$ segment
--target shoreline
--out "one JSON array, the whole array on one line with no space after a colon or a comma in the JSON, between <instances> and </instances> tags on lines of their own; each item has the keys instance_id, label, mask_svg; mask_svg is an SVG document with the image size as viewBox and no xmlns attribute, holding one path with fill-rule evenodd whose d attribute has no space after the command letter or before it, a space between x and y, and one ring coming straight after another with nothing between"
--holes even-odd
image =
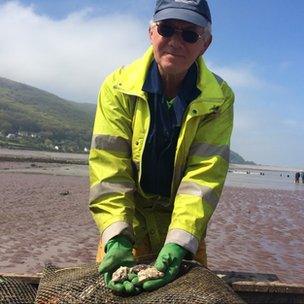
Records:
<instances>
[{"instance_id":1,"label":"shoreline","mask_svg":"<svg viewBox=\"0 0 304 304\"><path fill-rule=\"evenodd\" d=\"M75 153L53 152L49 151L27 150L19 150L3 148L0 148L0 161L23 161L38 162L53 163L76 164L80 164L84 165L88 164L88 153ZM293 173L299 171L304 170L304 166L301 168L294 168L282 166L264 165L259 165L239 164L229 163L229 169L234 170L238 170L269 171L291 172Z\"/></svg>"},{"instance_id":2,"label":"shoreline","mask_svg":"<svg viewBox=\"0 0 304 304\"><path fill-rule=\"evenodd\" d=\"M24 162L41 162L45 163L72 164L80 164L84 165L88 164L88 154L72 153L68 153L54 152L44 151L22 150L16 150L4 148L0 148L0 161Z\"/></svg>"}]
</instances>

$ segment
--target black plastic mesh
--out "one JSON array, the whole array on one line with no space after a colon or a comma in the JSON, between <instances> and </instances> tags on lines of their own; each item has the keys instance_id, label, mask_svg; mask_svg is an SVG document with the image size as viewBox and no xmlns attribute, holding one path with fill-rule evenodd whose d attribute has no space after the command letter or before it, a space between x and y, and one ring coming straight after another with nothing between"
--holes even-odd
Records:
<instances>
[{"instance_id":1,"label":"black plastic mesh","mask_svg":"<svg viewBox=\"0 0 304 304\"><path fill-rule=\"evenodd\" d=\"M50 265L46 267L38 289L36 304L67 304L71 303L75 304L120 303L147 303L151 304L156 303L194 303L223 304L227 303L232 304L244 303L234 292L234 291L212 272L196 263L190 262L184 262L182 265L180 275L176 280L157 290L150 292L143 292L139 295L122 297L114 294L104 285L103 277L98 273L96 264L79 267L61 269L57 267Z\"/></svg>"},{"instance_id":2,"label":"black plastic mesh","mask_svg":"<svg viewBox=\"0 0 304 304\"><path fill-rule=\"evenodd\" d=\"M13 278L9 278L1 276L0 277L0 304L33 304L35 301L36 293L37 291L32 285Z\"/></svg>"}]
</instances>

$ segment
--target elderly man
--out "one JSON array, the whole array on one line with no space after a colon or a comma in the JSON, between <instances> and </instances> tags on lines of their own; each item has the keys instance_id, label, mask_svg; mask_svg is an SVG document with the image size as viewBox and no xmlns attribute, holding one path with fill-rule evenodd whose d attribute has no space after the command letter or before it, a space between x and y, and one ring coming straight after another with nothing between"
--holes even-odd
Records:
<instances>
[{"instance_id":1,"label":"elderly man","mask_svg":"<svg viewBox=\"0 0 304 304\"><path fill-rule=\"evenodd\" d=\"M207 69L201 56L207 49L212 41L211 30L211 17L207 2L203 0L157 0L154 16L149 28L151 46L143 56L128 66L119 69L107 77L100 90L93 133L92 146L89 159L90 171L90 209L101 234L97 258L100 263L99 271L104 274L107 286L119 293L133 293L137 291L136 278L122 283L111 282L111 275L119 266L132 266L135 262L134 257L150 254L157 256L155 267L165 273L163 278L144 282L140 288L147 290L156 289L172 281L177 275L183 258L193 258L206 265L206 252L204 239L208 222L215 209L222 191L229 163L229 146L233 120L233 93L225 81Z\"/></svg>"}]
</instances>

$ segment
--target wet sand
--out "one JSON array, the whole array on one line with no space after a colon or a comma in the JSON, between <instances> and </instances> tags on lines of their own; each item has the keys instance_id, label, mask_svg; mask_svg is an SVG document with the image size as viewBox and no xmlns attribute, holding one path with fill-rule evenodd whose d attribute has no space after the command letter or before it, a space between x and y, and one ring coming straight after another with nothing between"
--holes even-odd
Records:
<instances>
[{"instance_id":1,"label":"wet sand","mask_svg":"<svg viewBox=\"0 0 304 304\"><path fill-rule=\"evenodd\" d=\"M98 238L98 232L88 210L88 180L86 167L74 165L67 166L55 164L1 161L0 166L0 273L34 273L41 272L45 264L50 262L60 266L72 266L94 261ZM216 270L274 274L283 282L304 284L304 235L303 231L304 215L304 192L279 190L226 187L217 209L209 225L207 237L209 268Z\"/></svg>"},{"instance_id":2,"label":"wet sand","mask_svg":"<svg viewBox=\"0 0 304 304\"><path fill-rule=\"evenodd\" d=\"M208 258L209 265L212 269L247 272L274 274L283 282L304 284L304 232L303 228L304 220L304 191L275 190L267 189L253 189L230 187L225 187L218 207L213 216L209 227L207 236Z\"/></svg>"}]
</instances>

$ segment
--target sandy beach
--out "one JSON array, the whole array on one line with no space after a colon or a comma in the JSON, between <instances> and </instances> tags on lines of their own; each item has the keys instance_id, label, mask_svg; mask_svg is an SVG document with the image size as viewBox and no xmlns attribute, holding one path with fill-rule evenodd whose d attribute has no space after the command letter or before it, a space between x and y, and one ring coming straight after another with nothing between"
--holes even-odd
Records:
<instances>
[{"instance_id":1,"label":"sandy beach","mask_svg":"<svg viewBox=\"0 0 304 304\"><path fill-rule=\"evenodd\" d=\"M98 238L98 232L88 210L88 181L86 165L71 165L43 163L2 161L0 163L0 200L1 204L0 217L0 273L34 273L41 272L45 264L50 262L60 266L72 266L94 261ZM213 270L250 272L255 273L274 274L283 282L304 284L304 235L303 231L304 215L304 191L297 191L225 187L222 197L209 226L207 235L208 257L208 266Z\"/></svg>"}]
</instances>

